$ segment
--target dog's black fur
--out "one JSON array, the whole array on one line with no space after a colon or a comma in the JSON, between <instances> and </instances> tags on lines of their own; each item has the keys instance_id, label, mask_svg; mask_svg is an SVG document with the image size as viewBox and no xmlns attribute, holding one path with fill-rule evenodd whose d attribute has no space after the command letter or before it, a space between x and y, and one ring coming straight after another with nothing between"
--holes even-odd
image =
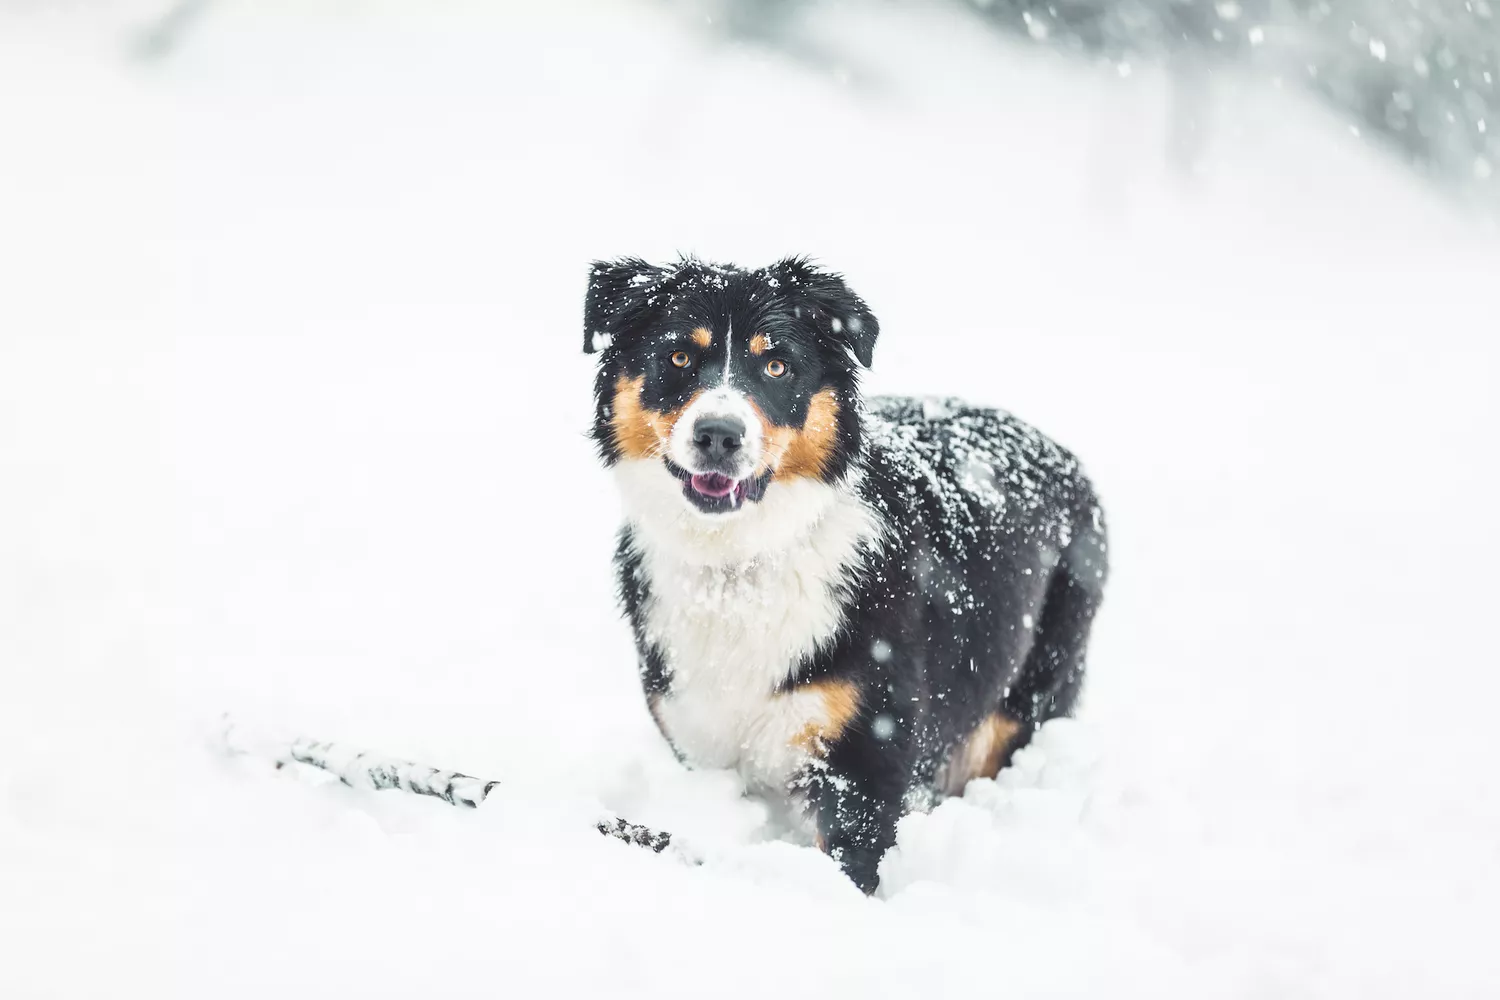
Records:
<instances>
[{"instance_id":1,"label":"dog's black fur","mask_svg":"<svg viewBox=\"0 0 1500 1000\"><path fill-rule=\"evenodd\" d=\"M632 259L595 263L586 298L585 351L600 351L593 434L605 465L661 461L703 518L742 516L744 512L702 503L689 471L665 454L662 434L700 393L735 365L734 384L762 415L767 440L787 434L789 455L813 455L798 466L759 466L736 486L735 506L766 505L801 476L868 510L881 542L850 555L825 582L839 609L836 626L781 672L771 699L797 691L825 693L828 707L812 750L785 783L789 800L805 804L821 844L866 893L877 887L879 865L903 812L959 790L969 778L991 776L1049 719L1072 714L1083 679L1086 647L1107 576L1105 522L1095 492L1073 455L1011 415L954 401L859 396L858 369L871 364L879 327L873 313L838 277L798 258L753 271L687 259L660 268ZM646 612L665 582L654 577L637 522L626 523L616 557L624 609L635 631L644 686L654 713L673 695L675 668L670 643ZM766 335L795 378L771 378L743 343L751 330ZM625 419L648 422L662 443L653 452L650 435ZM712 349L691 343L695 329L713 333ZM741 331L719 358L719 333ZM832 431L811 427L815 412L826 422L833 404ZM687 368L670 360L677 349L693 352Z\"/></svg>"}]
</instances>

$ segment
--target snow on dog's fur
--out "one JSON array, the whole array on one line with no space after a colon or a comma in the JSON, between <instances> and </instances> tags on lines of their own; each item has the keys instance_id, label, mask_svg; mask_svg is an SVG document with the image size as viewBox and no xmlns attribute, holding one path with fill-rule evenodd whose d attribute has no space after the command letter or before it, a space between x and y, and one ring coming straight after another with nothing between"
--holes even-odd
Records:
<instances>
[{"instance_id":1,"label":"snow on dog's fur","mask_svg":"<svg viewBox=\"0 0 1500 1000\"><path fill-rule=\"evenodd\" d=\"M594 264L586 298L584 350L599 353L594 438L624 497L626 515L616 556L622 602L634 631L647 703L665 738L689 766L736 769L751 789L788 808L863 890L872 892L902 811L962 791L969 779L994 775L1044 720L1071 713L1082 681L1089 629L1106 580L1105 518L1075 457L1011 415L949 399L861 398L857 372L872 363L879 322L841 278L794 257L754 270L684 259L666 267L629 259Z\"/></svg>"}]
</instances>

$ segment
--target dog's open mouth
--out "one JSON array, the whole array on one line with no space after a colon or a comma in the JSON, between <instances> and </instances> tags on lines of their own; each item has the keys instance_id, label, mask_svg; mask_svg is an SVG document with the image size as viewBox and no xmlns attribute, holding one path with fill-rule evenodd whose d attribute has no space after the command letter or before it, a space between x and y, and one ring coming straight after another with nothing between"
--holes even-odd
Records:
<instances>
[{"instance_id":1,"label":"dog's open mouth","mask_svg":"<svg viewBox=\"0 0 1500 1000\"><path fill-rule=\"evenodd\" d=\"M714 498L723 498L737 493L736 500L742 500L747 483L745 480L735 480L719 473L693 474L689 480L690 487L702 496Z\"/></svg>"},{"instance_id":2,"label":"dog's open mouth","mask_svg":"<svg viewBox=\"0 0 1500 1000\"><path fill-rule=\"evenodd\" d=\"M762 498L771 477L769 470L761 475L737 479L718 472L691 473L668 461L669 470L683 483L684 496L696 507L706 513L723 513L740 509L748 503L758 502Z\"/></svg>"}]
</instances>

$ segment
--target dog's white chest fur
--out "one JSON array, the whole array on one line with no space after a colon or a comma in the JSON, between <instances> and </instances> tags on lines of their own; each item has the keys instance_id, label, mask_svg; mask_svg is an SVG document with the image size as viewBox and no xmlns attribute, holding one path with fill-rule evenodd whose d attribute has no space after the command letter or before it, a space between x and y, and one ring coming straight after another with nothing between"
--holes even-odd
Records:
<instances>
[{"instance_id":1,"label":"dog's white chest fur","mask_svg":"<svg viewBox=\"0 0 1500 1000\"><path fill-rule=\"evenodd\" d=\"M666 659L670 678L670 690L656 702L655 713L669 740L697 767L738 769L750 785L773 786L785 780L800 761L795 740L821 708L821 700L776 694L778 686L791 677L802 657L833 637L842 618L813 554L804 552L741 567L652 566L653 596L646 609L649 632Z\"/></svg>"},{"instance_id":2,"label":"dog's white chest fur","mask_svg":"<svg viewBox=\"0 0 1500 1000\"><path fill-rule=\"evenodd\" d=\"M655 462L648 467L621 470L622 489L650 595L644 609L647 636L664 658L670 681L668 692L654 700L653 710L668 739L695 767L736 769L752 788L778 790L808 758L798 734L826 721L822 696L814 692L776 693L808 655L834 640L844 619L839 587L879 536L878 525L871 511L847 488L806 481L772 484L761 502L738 514L710 516L687 510L680 496L662 496L658 475L674 493L681 487Z\"/></svg>"}]
</instances>

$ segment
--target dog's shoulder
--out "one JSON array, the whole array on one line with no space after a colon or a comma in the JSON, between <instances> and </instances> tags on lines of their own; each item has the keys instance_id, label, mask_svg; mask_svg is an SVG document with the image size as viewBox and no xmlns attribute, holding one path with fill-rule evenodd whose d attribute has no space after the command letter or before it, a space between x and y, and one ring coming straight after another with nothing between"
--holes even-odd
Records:
<instances>
[{"instance_id":1,"label":"dog's shoulder","mask_svg":"<svg viewBox=\"0 0 1500 1000\"><path fill-rule=\"evenodd\" d=\"M994 407L977 405L955 396L871 396L865 401L866 431L873 445L898 461L920 459L941 467L960 465L977 460L1008 467L1016 466L1061 479L1076 477L1081 473L1080 463L1072 453L1044 433L1008 411Z\"/></svg>"},{"instance_id":2,"label":"dog's shoulder","mask_svg":"<svg viewBox=\"0 0 1500 1000\"><path fill-rule=\"evenodd\" d=\"M863 407L868 497L897 525L925 512L926 520L949 526L985 522L1067 534L1065 525L1085 514L1094 504L1092 485L1075 455L1040 430L1007 411L949 396L883 396L868 396Z\"/></svg>"}]
</instances>

